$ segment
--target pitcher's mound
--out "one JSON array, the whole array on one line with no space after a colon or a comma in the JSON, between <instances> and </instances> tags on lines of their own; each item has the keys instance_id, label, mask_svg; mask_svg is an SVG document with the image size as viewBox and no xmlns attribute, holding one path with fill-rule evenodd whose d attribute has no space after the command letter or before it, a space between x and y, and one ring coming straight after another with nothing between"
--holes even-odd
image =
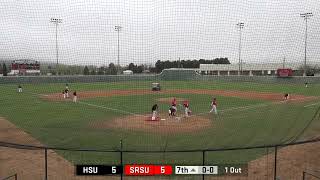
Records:
<instances>
[{"instance_id":1,"label":"pitcher's mound","mask_svg":"<svg viewBox=\"0 0 320 180\"><path fill-rule=\"evenodd\" d=\"M199 116L183 117L170 117L167 115L161 115L156 121L152 121L148 115L131 115L123 117L114 119L110 121L106 121L100 122L94 125L95 128L100 128L117 129L133 131L141 131L155 133L169 133L171 134L189 132L197 132L201 130L209 128L212 124L211 120L207 118Z\"/></svg>"}]
</instances>

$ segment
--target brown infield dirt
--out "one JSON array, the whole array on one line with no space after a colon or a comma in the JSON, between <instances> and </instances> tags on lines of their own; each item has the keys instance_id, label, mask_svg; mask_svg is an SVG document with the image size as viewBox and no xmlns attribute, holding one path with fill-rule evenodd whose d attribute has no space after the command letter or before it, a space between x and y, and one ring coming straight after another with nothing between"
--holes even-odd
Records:
<instances>
[{"instance_id":1,"label":"brown infield dirt","mask_svg":"<svg viewBox=\"0 0 320 180\"><path fill-rule=\"evenodd\" d=\"M170 104L172 101L174 97L171 97L167 98L160 98L156 100L159 102L166 103ZM179 104L181 104L188 99L180 98L176 98L176 102Z\"/></svg>"},{"instance_id":2,"label":"brown infield dirt","mask_svg":"<svg viewBox=\"0 0 320 180\"><path fill-rule=\"evenodd\" d=\"M169 117L168 114L160 114L158 120L152 121L148 115L143 116L141 115L132 115L114 119L110 121L104 121L91 124L91 127L95 128L108 129L108 128L135 131L140 131L156 133L164 134L189 133L194 133L210 127L212 126L212 122L210 119L198 116L182 117Z\"/></svg>"},{"instance_id":3,"label":"brown infield dirt","mask_svg":"<svg viewBox=\"0 0 320 180\"><path fill-rule=\"evenodd\" d=\"M45 172L44 157L44 150L19 149L7 147L0 147L0 179L17 173L19 180L43 180ZM48 150L48 180L86 180L93 179L92 177L82 176L84 177L75 176L74 167L70 162L66 160L62 157L52 150ZM0 117L0 141L14 143L31 145L36 146L43 146L40 142L27 133L22 130L18 128L13 124L3 118ZM106 179L106 177L95 177L94 180L99 180ZM108 177L108 179L120 179L115 177Z\"/></svg>"},{"instance_id":4,"label":"brown infield dirt","mask_svg":"<svg viewBox=\"0 0 320 180\"><path fill-rule=\"evenodd\" d=\"M213 96L218 95L222 96L235 97L247 99L259 99L273 101L280 101L284 99L284 94L278 93L270 93L264 92L266 93L251 91L237 91L217 90L195 89L178 90L178 89L174 90L170 90L154 91L142 89L140 90L121 90L99 91L93 91L77 92L78 96L80 100L82 99L100 97L123 96L137 95L154 94L207 94ZM61 93L55 93L53 94L49 94L41 97L48 100L59 101L64 100ZM306 100L314 99L317 97L311 96L307 96L294 94L290 94L290 99L305 101ZM208 99L209 102L212 99ZM179 99L182 100L184 99Z\"/></svg>"}]
</instances>

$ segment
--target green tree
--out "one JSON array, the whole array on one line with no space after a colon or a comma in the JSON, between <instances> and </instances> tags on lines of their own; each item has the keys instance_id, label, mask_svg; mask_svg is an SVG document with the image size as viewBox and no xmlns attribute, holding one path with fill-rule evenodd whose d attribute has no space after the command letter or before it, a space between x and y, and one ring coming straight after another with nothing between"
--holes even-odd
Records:
<instances>
[{"instance_id":1,"label":"green tree","mask_svg":"<svg viewBox=\"0 0 320 180\"><path fill-rule=\"evenodd\" d=\"M128 70L130 70L134 72L135 71L135 67L134 63L130 63L128 66Z\"/></svg>"},{"instance_id":2,"label":"green tree","mask_svg":"<svg viewBox=\"0 0 320 180\"><path fill-rule=\"evenodd\" d=\"M145 66L141 64L141 65L136 66L135 71L135 73L142 73L144 71L145 67Z\"/></svg>"},{"instance_id":3,"label":"green tree","mask_svg":"<svg viewBox=\"0 0 320 180\"><path fill-rule=\"evenodd\" d=\"M98 67L98 75L104 75L105 71L105 68L104 67L100 67L99 69Z\"/></svg>"},{"instance_id":4,"label":"green tree","mask_svg":"<svg viewBox=\"0 0 320 180\"><path fill-rule=\"evenodd\" d=\"M85 66L83 72L84 75L89 75L89 70L87 66Z\"/></svg>"},{"instance_id":5,"label":"green tree","mask_svg":"<svg viewBox=\"0 0 320 180\"><path fill-rule=\"evenodd\" d=\"M152 68L151 72L153 72L160 73L163 69L174 68L199 68L200 64L230 64L228 58L216 58L212 60L198 59L200 60L188 60L170 61L168 60L164 61L158 60L155 64L155 68ZM137 69L139 69L138 67Z\"/></svg>"},{"instance_id":6,"label":"green tree","mask_svg":"<svg viewBox=\"0 0 320 180\"><path fill-rule=\"evenodd\" d=\"M90 75L96 75L96 73L95 69L93 69L90 71Z\"/></svg>"},{"instance_id":7,"label":"green tree","mask_svg":"<svg viewBox=\"0 0 320 180\"><path fill-rule=\"evenodd\" d=\"M117 69L115 65L113 64L115 63L111 63L109 64L108 73L106 74L112 75L116 75L117 73Z\"/></svg>"},{"instance_id":8,"label":"green tree","mask_svg":"<svg viewBox=\"0 0 320 180\"><path fill-rule=\"evenodd\" d=\"M314 76L316 74L320 73L320 67L318 66L313 66L307 65L306 68L306 75L309 76ZM299 76L303 75L304 70L304 66L303 65L299 67L299 73L294 74L296 75L301 75Z\"/></svg>"},{"instance_id":9,"label":"green tree","mask_svg":"<svg viewBox=\"0 0 320 180\"><path fill-rule=\"evenodd\" d=\"M8 70L6 64L4 63L2 68L3 74L3 76L7 76L8 72Z\"/></svg>"},{"instance_id":10,"label":"green tree","mask_svg":"<svg viewBox=\"0 0 320 180\"><path fill-rule=\"evenodd\" d=\"M161 60L158 60L155 64L155 71L156 73L160 73L164 68L163 63Z\"/></svg>"},{"instance_id":11,"label":"green tree","mask_svg":"<svg viewBox=\"0 0 320 180\"><path fill-rule=\"evenodd\" d=\"M217 58L213 60L213 64L230 64L229 60L227 59L229 58Z\"/></svg>"}]
</instances>

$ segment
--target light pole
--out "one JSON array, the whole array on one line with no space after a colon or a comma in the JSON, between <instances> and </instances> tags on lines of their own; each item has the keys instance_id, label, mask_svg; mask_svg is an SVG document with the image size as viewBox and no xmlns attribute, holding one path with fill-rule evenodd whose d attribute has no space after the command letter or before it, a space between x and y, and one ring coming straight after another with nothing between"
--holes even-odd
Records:
<instances>
[{"instance_id":1,"label":"light pole","mask_svg":"<svg viewBox=\"0 0 320 180\"><path fill-rule=\"evenodd\" d=\"M300 14L300 17L304 18L305 22L305 27L306 25L305 30L305 54L304 65L304 69L303 76L306 76L306 68L307 70L306 66L307 52L307 23L309 18L313 16L313 14L311 13L302 13L304 14Z\"/></svg>"},{"instance_id":2,"label":"light pole","mask_svg":"<svg viewBox=\"0 0 320 180\"><path fill-rule=\"evenodd\" d=\"M115 31L119 32L118 33L118 52L117 56L118 60L117 58L118 71L118 75L120 72L120 57L119 53L120 49L119 38L120 32L122 28L121 26L115 26Z\"/></svg>"},{"instance_id":3,"label":"light pole","mask_svg":"<svg viewBox=\"0 0 320 180\"><path fill-rule=\"evenodd\" d=\"M244 26L244 23L243 22L239 22L237 25L239 29L240 34L239 37L240 35L239 40L239 66L238 75L240 75L240 71L242 75L242 67L241 52L241 46L242 34L242 30Z\"/></svg>"},{"instance_id":4,"label":"light pole","mask_svg":"<svg viewBox=\"0 0 320 180\"><path fill-rule=\"evenodd\" d=\"M58 35L57 37L58 31L58 24L62 23L62 19L56 18L52 18L51 17L50 22L55 24L56 26L56 60L57 66L59 62L58 61L58 40L57 39Z\"/></svg>"}]
</instances>

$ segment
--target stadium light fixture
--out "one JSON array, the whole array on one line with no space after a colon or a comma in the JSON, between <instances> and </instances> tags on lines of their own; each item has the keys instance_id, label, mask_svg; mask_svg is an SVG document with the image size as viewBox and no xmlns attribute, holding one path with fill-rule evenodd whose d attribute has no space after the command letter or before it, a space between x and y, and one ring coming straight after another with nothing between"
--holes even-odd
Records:
<instances>
[{"instance_id":1,"label":"stadium light fixture","mask_svg":"<svg viewBox=\"0 0 320 180\"><path fill-rule=\"evenodd\" d=\"M304 65L304 69L303 76L306 76L307 75L306 70L307 72L307 65L306 61L307 57L307 23L309 18L313 16L313 14L311 13L303 13L299 15L301 16L300 17L304 18L305 22L305 52Z\"/></svg>"},{"instance_id":2,"label":"stadium light fixture","mask_svg":"<svg viewBox=\"0 0 320 180\"><path fill-rule=\"evenodd\" d=\"M120 47L119 40L120 32L122 28L122 27L118 25L116 26L115 27L115 31L119 32L118 33L118 52L117 56L118 60L117 58L118 71L118 74L120 74L120 54L119 56L120 51Z\"/></svg>"},{"instance_id":3,"label":"stadium light fixture","mask_svg":"<svg viewBox=\"0 0 320 180\"><path fill-rule=\"evenodd\" d=\"M241 47L242 33L242 29L244 28L244 24L243 22L239 22L237 25L239 29L240 34L239 35L239 66L238 75L240 75L240 71L242 75L242 67L241 52Z\"/></svg>"},{"instance_id":4,"label":"stadium light fixture","mask_svg":"<svg viewBox=\"0 0 320 180\"><path fill-rule=\"evenodd\" d=\"M58 51L58 42L57 38L58 30L58 24L62 23L62 19L56 18L52 18L51 17L50 22L56 25L56 62L58 66L58 54L59 56Z\"/></svg>"}]
</instances>

